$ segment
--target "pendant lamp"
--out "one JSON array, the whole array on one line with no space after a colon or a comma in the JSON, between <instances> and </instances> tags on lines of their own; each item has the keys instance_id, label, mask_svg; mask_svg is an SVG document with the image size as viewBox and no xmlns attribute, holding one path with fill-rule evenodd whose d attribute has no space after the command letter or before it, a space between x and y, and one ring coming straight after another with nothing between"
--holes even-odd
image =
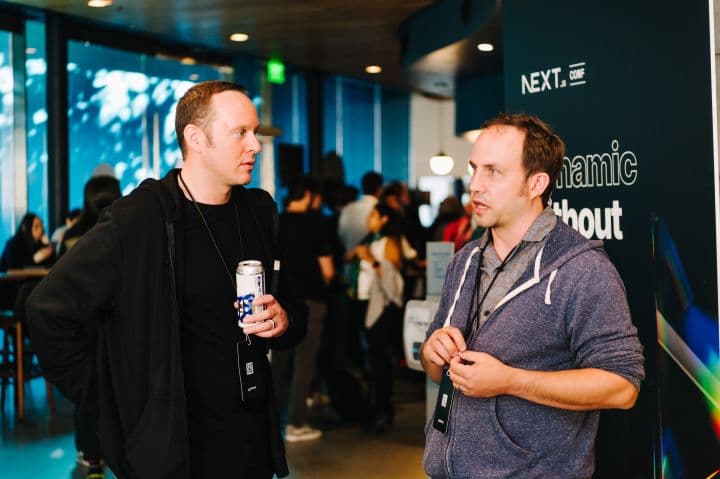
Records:
<instances>
[{"instance_id":1,"label":"pendant lamp","mask_svg":"<svg viewBox=\"0 0 720 479\"><path fill-rule=\"evenodd\" d=\"M430 169L435 175L442 176L449 174L452 170L454 166L454 161L452 157L444 153L443 142L444 134L443 136L444 128L444 106L442 102L440 102L439 125L438 131L439 137L439 153L430 158Z\"/></svg>"}]
</instances>

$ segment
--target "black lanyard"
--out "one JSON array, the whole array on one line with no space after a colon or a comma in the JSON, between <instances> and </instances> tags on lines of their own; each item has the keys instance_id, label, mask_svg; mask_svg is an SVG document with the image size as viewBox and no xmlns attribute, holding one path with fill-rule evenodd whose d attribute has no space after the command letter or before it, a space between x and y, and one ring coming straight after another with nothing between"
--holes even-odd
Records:
<instances>
[{"instance_id":1,"label":"black lanyard","mask_svg":"<svg viewBox=\"0 0 720 479\"><path fill-rule=\"evenodd\" d=\"M225 270L232 287L233 291L235 291L236 287L235 277L231 274L230 270L219 248L212 232L202 212L193 195L182 177L181 172L178 172L178 178L190 197L204 225L221 263ZM240 227L239 216L237 206L231 192L231 202L234 209L238 235L240 242L241 258L244 258L244 247Z\"/></svg>"},{"instance_id":2,"label":"black lanyard","mask_svg":"<svg viewBox=\"0 0 720 479\"><path fill-rule=\"evenodd\" d=\"M494 273L489 285L485 290L474 311L472 305L469 309L464 333L464 337L467 341L474 332L480 328L478 324L484 301L491 290L496 280L505 267L509 262L525 243L521 240L508 254ZM484 254L487 247L492 241L492 230L488 230L488 238L485 244L479 252L479 258L473 290L473 299L478 298L480 293L481 272L484 261Z\"/></svg>"}]
</instances>

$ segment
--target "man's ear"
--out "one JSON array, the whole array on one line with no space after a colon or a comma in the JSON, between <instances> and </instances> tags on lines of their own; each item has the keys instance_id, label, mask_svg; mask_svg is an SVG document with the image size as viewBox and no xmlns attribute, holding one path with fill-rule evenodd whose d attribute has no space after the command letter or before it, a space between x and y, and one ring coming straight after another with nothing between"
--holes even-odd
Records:
<instances>
[{"instance_id":1,"label":"man's ear","mask_svg":"<svg viewBox=\"0 0 720 479\"><path fill-rule=\"evenodd\" d=\"M196 125L192 124L187 124L183 130L183 134L185 142L186 147L191 150L198 150L200 147L205 145L205 135L202 129Z\"/></svg>"},{"instance_id":2,"label":"man's ear","mask_svg":"<svg viewBox=\"0 0 720 479\"><path fill-rule=\"evenodd\" d=\"M546 190L549 185L550 180L549 175L545 172L539 172L531 175L528 179L528 183L529 191L531 198L540 197Z\"/></svg>"}]
</instances>

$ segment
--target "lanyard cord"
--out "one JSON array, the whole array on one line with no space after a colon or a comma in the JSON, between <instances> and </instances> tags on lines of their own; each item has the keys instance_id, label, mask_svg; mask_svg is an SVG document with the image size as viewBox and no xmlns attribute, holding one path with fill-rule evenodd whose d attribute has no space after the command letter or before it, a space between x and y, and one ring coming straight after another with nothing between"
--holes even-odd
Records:
<instances>
[{"instance_id":1,"label":"lanyard cord","mask_svg":"<svg viewBox=\"0 0 720 479\"><path fill-rule=\"evenodd\" d=\"M485 290L475 309L474 315L473 308L469 308L464 335L465 339L468 340L471 334L480 328L478 324L483 303L491 290L497 278L504 268L525 243L521 240L509 253L496 270L488 286ZM478 298L480 294L481 271L484 261L484 254L487 247L492 240L492 231L488 230L488 239L483 247L480 251L474 286L473 298Z\"/></svg>"},{"instance_id":2,"label":"lanyard cord","mask_svg":"<svg viewBox=\"0 0 720 479\"><path fill-rule=\"evenodd\" d=\"M232 275L218 246L210 228L202 212L193 195L183 179L181 172L178 173L178 178L190 197L204 225L212 243L225 270L232 287L235 291L236 285L233 275ZM236 203L233 200L231 193L231 201L234 209L237 228L240 241L241 253L241 257L244 257L244 249L240 227L239 216Z\"/></svg>"}]
</instances>

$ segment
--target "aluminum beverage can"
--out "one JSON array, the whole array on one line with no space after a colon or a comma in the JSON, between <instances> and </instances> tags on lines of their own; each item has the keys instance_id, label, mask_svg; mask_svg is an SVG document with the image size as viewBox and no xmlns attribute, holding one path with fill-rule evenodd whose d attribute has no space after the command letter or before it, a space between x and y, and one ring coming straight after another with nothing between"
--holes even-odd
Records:
<instances>
[{"instance_id":1,"label":"aluminum beverage can","mask_svg":"<svg viewBox=\"0 0 720 479\"><path fill-rule=\"evenodd\" d=\"M265 275L263 266L260 260L246 260L239 263L236 270L236 279L238 310L238 327L244 327L243 320L247 315L259 312L264 309L264 305L253 306L254 299L265 293Z\"/></svg>"}]
</instances>

